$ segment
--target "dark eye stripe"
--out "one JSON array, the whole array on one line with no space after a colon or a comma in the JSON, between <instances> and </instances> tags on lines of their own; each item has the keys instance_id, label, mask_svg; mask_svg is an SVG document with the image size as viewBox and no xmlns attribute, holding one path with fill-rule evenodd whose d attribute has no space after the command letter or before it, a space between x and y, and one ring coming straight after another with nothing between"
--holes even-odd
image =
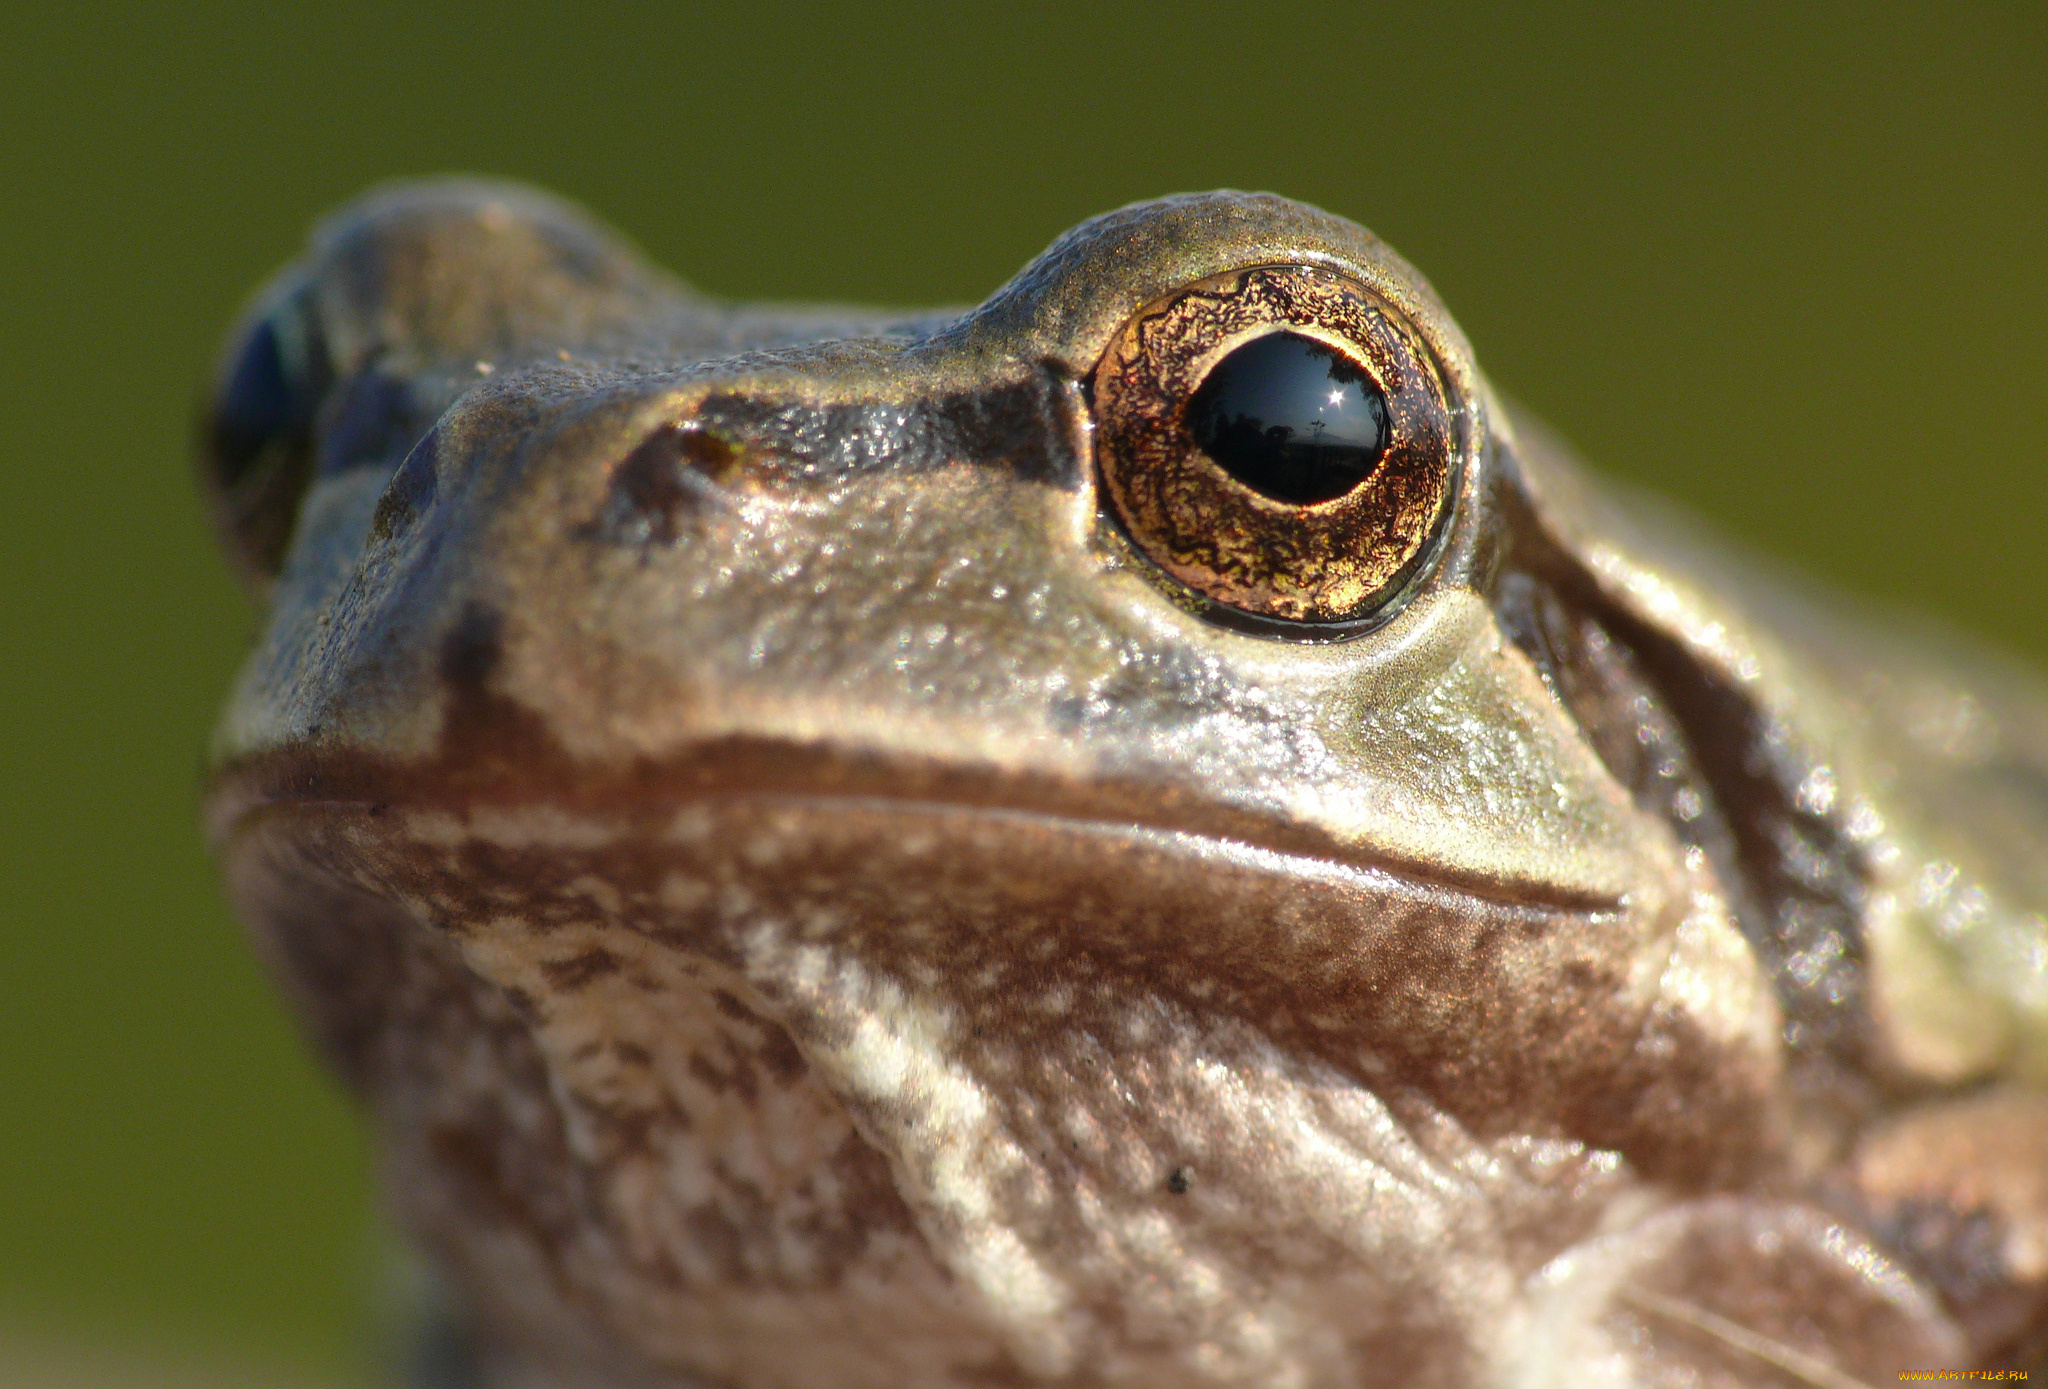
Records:
<instances>
[{"instance_id":1,"label":"dark eye stripe","mask_svg":"<svg viewBox=\"0 0 2048 1389\"><path fill-rule=\"evenodd\" d=\"M1036 374L971 393L907 397L883 403L817 405L733 395L707 397L686 423L716 433L736 450L742 473L765 485L827 484L875 473L916 474L959 464L1006 468L1028 479L1070 486L1070 458L1053 444L1056 386L1047 376Z\"/></svg>"}]
</instances>

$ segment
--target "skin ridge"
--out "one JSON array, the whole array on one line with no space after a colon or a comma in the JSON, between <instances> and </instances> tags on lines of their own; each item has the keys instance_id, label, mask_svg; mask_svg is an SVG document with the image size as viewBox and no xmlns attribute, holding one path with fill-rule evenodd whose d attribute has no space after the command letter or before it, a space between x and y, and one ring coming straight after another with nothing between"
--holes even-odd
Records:
<instances>
[{"instance_id":1,"label":"skin ridge","mask_svg":"<svg viewBox=\"0 0 2048 1389\"><path fill-rule=\"evenodd\" d=\"M1504 591L1529 583L1562 609L1546 619L1534 612L1531 595L1517 594L1502 606L1503 628L1582 718L1619 777L1685 838L1724 863L1744 934L1765 964L1786 1016L1788 1040L1795 1054L1823 1061L1829 1073L1813 1087L1817 1096L1859 1077L1854 1110L1839 1121L1846 1127L1864 1118L1877 1100L1867 1033L1871 1022L1862 983L1864 960L1862 923L1869 878L1863 855L1837 822L1800 810L1797 791L1811 768L1758 754L1770 745L1766 717L1744 693L1707 673L1672 641L1612 603L1559 551L1542 545L1538 553L1521 555L1500 583ZM1587 695L1575 698L1555 642L1543 628L1560 620L1584 622L1628 653L1643 683L1637 697L1655 702L1679 732L1673 775L1615 765L1612 735L1602 736L1597 721L1618 718L1625 733L1642 725L1643 713ZM1701 796L1691 816L1675 813L1670 790L1681 780ZM1803 955L1821 957L1821 968L1795 968Z\"/></svg>"}]
</instances>

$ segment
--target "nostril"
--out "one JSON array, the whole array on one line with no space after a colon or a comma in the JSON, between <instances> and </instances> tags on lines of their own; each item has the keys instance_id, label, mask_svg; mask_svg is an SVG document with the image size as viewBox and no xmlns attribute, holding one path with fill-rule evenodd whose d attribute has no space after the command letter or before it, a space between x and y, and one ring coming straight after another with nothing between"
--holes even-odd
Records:
<instances>
[{"instance_id":1,"label":"nostril","mask_svg":"<svg viewBox=\"0 0 2048 1389\"><path fill-rule=\"evenodd\" d=\"M370 533L374 541L387 542L397 537L423 512L433 504L438 491L438 452L441 432L438 427L430 430L413 445L387 485L373 514Z\"/></svg>"},{"instance_id":2,"label":"nostril","mask_svg":"<svg viewBox=\"0 0 2048 1389\"><path fill-rule=\"evenodd\" d=\"M741 470L740 454L728 441L707 430L663 423L614 466L599 529L608 538L628 544L670 544L677 538L682 517L707 500L706 482L718 486L730 484Z\"/></svg>"}]
</instances>

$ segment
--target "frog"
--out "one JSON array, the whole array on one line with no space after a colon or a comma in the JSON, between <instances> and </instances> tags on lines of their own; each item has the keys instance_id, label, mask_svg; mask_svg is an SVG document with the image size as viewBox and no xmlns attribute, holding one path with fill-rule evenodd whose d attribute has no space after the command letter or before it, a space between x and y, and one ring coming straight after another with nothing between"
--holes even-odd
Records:
<instances>
[{"instance_id":1,"label":"frog","mask_svg":"<svg viewBox=\"0 0 2048 1389\"><path fill-rule=\"evenodd\" d=\"M201 412L199 467L224 547L267 615L212 744L205 818L232 904L316 1048L362 1107L389 1207L435 1281L456 1382L513 1386L1854 1386L1921 1370L2038 1366L2048 1325L2048 703L2035 675L1954 635L1831 597L1580 464L1559 437L1494 389L1428 281L1354 222L1276 195L1221 192L1145 201L1080 224L976 307L925 312L725 302L687 288L582 210L521 185L457 179L388 186L335 213L242 315Z\"/></svg>"}]
</instances>

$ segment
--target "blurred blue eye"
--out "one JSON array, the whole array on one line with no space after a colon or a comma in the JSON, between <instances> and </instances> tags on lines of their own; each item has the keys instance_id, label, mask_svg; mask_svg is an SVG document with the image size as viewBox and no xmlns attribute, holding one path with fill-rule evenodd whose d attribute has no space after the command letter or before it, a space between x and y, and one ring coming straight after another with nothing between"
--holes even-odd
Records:
<instances>
[{"instance_id":1,"label":"blurred blue eye","mask_svg":"<svg viewBox=\"0 0 2048 1389\"><path fill-rule=\"evenodd\" d=\"M274 325L266 319L249 335L228 381L216 403L215 428L217 442L226 446L220 451L234 459L227 471L238 476L264 444L288 429L299 412L281 361Z\"/></svg>"},{"instance_id":2,"label":"blurred blue eye","mask_svg":"<svg viewBox=\"0 0 2048 1389\"><path fill-rule=\"evenodd\" d=\"M296 300L287 300L246 333L213 403L210 421L211 450L217 483L230 489L246 475L270 445L305 440L310 434L314 415L331 381L323 352L318 347Z\"/></svg>"},{"instance_id":3,"label":"blurred blue eye","mask_svg":"<svg viewBox=\"0 0 2048 1389\"><path fill-rule=\"evenodd\" d=\"M281 559L312 470L314 421L335 380L307 289L302 285L276 296L271 306L232 346L202 420L201 450L216 502L217 519L232 550L257 575L273 574Z\"/></svg>"}]
</instances>

